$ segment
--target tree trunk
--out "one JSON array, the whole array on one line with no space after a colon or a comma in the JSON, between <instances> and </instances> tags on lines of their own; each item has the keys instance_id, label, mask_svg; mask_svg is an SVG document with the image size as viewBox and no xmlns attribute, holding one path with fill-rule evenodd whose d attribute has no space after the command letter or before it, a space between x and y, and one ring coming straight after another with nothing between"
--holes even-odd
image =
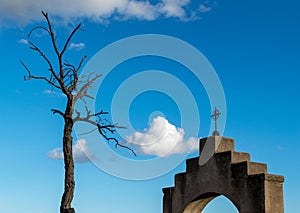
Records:
<instances>
[{"instance_id":1,"label":"tree trunk","mask_svg":"<svg viewBox=\"0 0 300 213\"><path fill-rule=\"evenodd\" d=\"M74 107L72 98L69 98L65 112L64 125L63 147L64 161L65 172L64 187L64 192L62 197L60 209L60 213L75 213L75 211L71 206L72 200L73 200L75 184L74 175L74 163L72 149L72 145L73 137L72 139L73 118L72 118Z\"/></svg>"}]
</instances>

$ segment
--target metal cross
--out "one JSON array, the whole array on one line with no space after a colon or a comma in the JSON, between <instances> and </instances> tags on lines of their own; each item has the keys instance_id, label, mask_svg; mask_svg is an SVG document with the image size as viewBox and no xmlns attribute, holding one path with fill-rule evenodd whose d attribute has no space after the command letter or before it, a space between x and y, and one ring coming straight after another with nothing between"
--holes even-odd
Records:
<instances>
[{"instance_id":1,"label":"metal cross","mask_svg":"<svg viewBox=\"0 0 300 213\"><path fill-rule=\"evenodd\" d=\"M217 130L217 120L219 117L221 113L220 113L216 107L215 108L212 115L211 116L215 123L215 129L212 135L215 136L219 136L219 132Z\"/></svg>"}]
</instances>

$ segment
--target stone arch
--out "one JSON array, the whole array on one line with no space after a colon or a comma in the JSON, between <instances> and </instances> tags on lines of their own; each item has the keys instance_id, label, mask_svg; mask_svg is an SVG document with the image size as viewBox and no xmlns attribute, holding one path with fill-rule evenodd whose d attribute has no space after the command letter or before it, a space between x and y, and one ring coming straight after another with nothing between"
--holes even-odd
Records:
<instances>
[{"instance_id":1,"label":"stone arch","mask_svg":"<svg viewBox=\"0 0 300 213\"><path fill-rule=\"evenodd\" d=\"M232 200L225 195L222 195L214 193L207 193L202 195L201 195L195 199L196 200L190 202L185 208L183 212L184 213L198 213L203 211L207 206L210 203L216 198L220 196L221 196L225 197L228 201L232 203L234 207L238 210L239 209Z\"/></svg>"},{"instance_id":2,"label":"stone arch","mask_svg":"<svg viewBox=\"0 0 300 213\"><path fill-rule=\"evenodd\" d=\"M194 213L194 209L203 209L211 200L220 195L227 197L236 207L240 213L283 213L283 193L282 185L284 180L284 176L272 175L267 173L267 165L250 161L250 156L248 153L234 152L234 140L218 136L211 137L200 139L200 157L186 160L186 173L175 174L175 186L163 189L164 194L163 203L163 213Z\"/></svg>"}]
</instances>

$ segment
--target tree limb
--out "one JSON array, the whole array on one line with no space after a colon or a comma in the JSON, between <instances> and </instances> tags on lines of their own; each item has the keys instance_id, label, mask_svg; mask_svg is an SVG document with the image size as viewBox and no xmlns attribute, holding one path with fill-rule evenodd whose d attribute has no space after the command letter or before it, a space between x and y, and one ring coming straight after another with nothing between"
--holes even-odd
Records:
<instances>
[{"instance_id":1,"label":"tree limb","mask_svg":"<svg viewBox=\"0 0 300 213\"><path fill-rule=\"evenodd\" d=\"M81 23L77 25L77 26L71 33L67 39L63 48L60 54L63 55L67 48L69 44L69 43L76 32L80 29L81 25Z\"/></svg>"},{"instance_id":2,"label":"tree limb","mask_svg":"<svg viewBox=\"0 0 300 213\"><path fill-rule=\"evenodd\" d=\"M100 74L96 74L90 81L88 76L88 78L87 82L82 86L78 92L74 97L74 102L77 102L79 98L80 99L84 97L87 97L93 99L93 97L88 94L87 93L87 92L90 87L94 82L96 80L103 75Z\"/></svg>"},{"instance_id":3,"label":"tree limb","mask_svg":"<svg viewBox=\"0 0 300 213\"><path fill-rule=\"evenodd\" d=\"M53 67L51 62L46 55L42 52L40 48L36 46L33 42L29 41L27 42L31 45L30 49L34 50L32 51L37 51L47 63L49 67L49 69L48 69L54 77L59 83L62 87L63 82L61 80L57 75Z\"/></svg>"},{"instance_id":4,"label":"tree limb","mask_svg":"<svg viewBox=\"0 0 300 213\"><path fill-rule=\"evenodd\" d=\"M80 63L79 64L76 69L77 71L78 72L81 68L83 64L83 63L87 57L85 54L81 59Z\"/></svg>"},{"instance_id":5,"label":"tree limb","mask_svg":"<svg viewBox=\"0 0 300 213\"><path fill-rule=\"evenodd\" d=\"M24 76L24 80L33 80L31 79L43 80L50 84L52 86L56 88L61 89L61 87L60 86L55 84L54 82L43 76L39 76L31 75L30 69L21 61L20 62L26 70L28 72L28 76Z\"/></svg>"},{"instance_id":6,"label":"tree limb","mask_svg":"<svg viewBox=\"0 0 300 213\"><path fill-rule=\"evenodd\" d=\"M107 114L109 113L102 110L99 112L94 114L93 116L97 116L105 114Z\"/></svg>"},{"instance_id":7,"label":"tree limb","mask_svg":"<svg viewBox=\"0 0 300 213\"><path fill-rule=\"evenodd\" d=\"M81 59L76 69L75 70L75 65L73 68L74 72L73 70L74 78L74 83L73 85L69 87L69 91L70 90L72 91L77 89L78 81L78 73L82 66L87 56L85 54Z\"/></svg>"},{"instance_id":8,"label":"tree limb","mask_svg":"<svg viewBox=\"0 0 300 213\"><path fill-rule=\"evenodd\" d=\"M55 34L54 34L50 20L48 16L48 13L47 13L43 11L42 12L42 13L45 18L47 22L48 27L50 36L51 38L53 47L58 57L60 54L58 48L56 44Z\"/></svg>"},{"instance_id":9,"label":"tree limb","mask_svg":"<svg viewBox=\"0 0 300 213\"><path fill-rule=\"evenodd\" d=\"M118 139L114 137L109 137L108 138L106 130L107 131L112 134L114 134L117 128L125 128L125 127L117 125L118 124L111 124L110 121L109 121L105 119L105 124L102 124L100 120L100 122L97 122L90 119L93 117L99 117L99 116L104 114L108 114L108 113L101 110L100 112L93 114L90 113L90 109L89 111L86 107L86 117L80 117L80 112L76 111L77 116L73 119L74 123L80 121L89 123L97 127L99 133L107 142L114 141L115 143L115 147L120 147L128 149L131 152L136 156L137 156L133 149L132 149L129 147L120 143Z\"/></svg>"},{"instance_id":10,"label":"tree limb","mask_svg":"<svg viewBox=\"0 0 300 213\"><path fill-rule=\"evenodd\" d=\"M59 110L55 109L51 109L52 113L54 114L58 114L62 116L64 118L65 118L65 114Z\"/></svg>"},{"instance_id":11,"label":"tree limb","mask_svg":"<svg viewBox=\"0 0 300 213\"><path fill-rule=\"evenodd\" d=\"M102 130L103 128L104 127L98 124L97 125L97 126L99 134L103 136L108 142L112 140L115 142L115 147L117 148L118 146L124 148L128 149L128 150L136 156L137 156L133 149L132 149L129 147L125 145L119 143L119 142L116 138L112 137L107 137L105 133ZM112 131L111 129L108 130Z\"/></svg>"},{"instance_id":12,"label":"tree limb","mask_svg":"<svg viewBox=\"0 0 300 213\"><path fill-rule=\"evenodd\" d=\"M69 98L71 98L71 93L66 87L64 83L64 77L63 79L64 73L62 58L63 54L60 53L58 48L57 45L55 35L53 30L52 25L48 16L48 13L42 11L42 13L45 18L47 22L48 28L49 30L52 43L52 45L56 54L58 58L59 66L59 78L61 83L62 81L61 88L61 89L65 95Z\"/></svg>"},{"instance_id":13,"label":"tree limb","mask_svg":"<svg viewBox=\"0 0 300 213\"><path fill-rule=\"evenodd\" d=\"M78 134L76 135L86 135L91 133L97 130L97 128L95 128L89 131L84 133Z\"/></svg>"},{"instance_id":14,"label":"tree limb","mask_svg":"<svg viewBox=\"0 0 300 213\"><path fill-rule=\"evenodd\" d=\"M30 37L31 37L31 35L35 30L40 29L44 30L45 31L50 35L50 33L48 29L42 26L35 26L37 27L32 28L30 32L29 32L27 36Z\"/></svg>"}]
</instances>

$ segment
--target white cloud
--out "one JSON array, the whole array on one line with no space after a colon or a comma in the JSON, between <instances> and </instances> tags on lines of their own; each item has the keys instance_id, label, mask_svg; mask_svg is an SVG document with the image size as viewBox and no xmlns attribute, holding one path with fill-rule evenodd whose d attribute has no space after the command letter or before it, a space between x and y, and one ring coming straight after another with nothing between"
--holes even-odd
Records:
<instances>
[{"instance_id":1,"label":"white cloud","mask_svg":"<svg viewBox=\"0 0 300 213\"><path fill-rule=\"evenodd\" d=\"M132 18L144 20L154 20L158 18L178 18L181 20L189 19L188 14L195 13L196 9L194 11L188 6L192 4L190 0L158 0L156 4L149 0L101 0L66 0L62 1L58 0L45 1L37 0L28 0L24 1L18 0L1 0L0 15L0 26L24 26L36 21L41 21L43 18L41 12L42 10L48 12L52 17L54 16L65 22L71 22L78 21L78 19L87 19L99 22L105 22L112 18L116 18L120 20L125 20L129 18Z\"/></svg>"},{"instance_id":2,"label":"white cloud","mask_svg":"<svg viewBox=\"0 0 300 213\"><path fill-rule=\"evenodd\" d=\"M66 97L66 95L62 93L57 92L53 90L43 90L43 92L41 93L54 97L52 96L57 97Z\"/></svg>"},{"instance_id":3,"label":"white cloud","mask_svg":"<svg viewBox=\"0 0 300 213\"><path fill-rule=\"evenodd\" d=\"M126 138L128 142L136 145L141 153L147 155L155 155L161 157L166 157L173 154L177 154L186 153L198 149L197 145L197 139L192 137L187 140L184 140L184 129L180 128L177 128L166 119L163 117L159 116L154 118L149 128L144 130L143 132L136 132Z\"/></svg>"},{"instance_id":4,"label":"white cloud","mask_svg":"<svg viewBox=\"0 0 300 213\"><path fill-rule=\"evenodd\" d=\"M132 18L134 18L146 20L153 20L157 18L159 14L156 7L153 5L152 5L147 1L141 1L143 2L135 1L129 1L125 8L121 11L120 11L123 15L125 19Z\"/></svg>"},{"instance_id":5,"label":"white cloud","mask_svg":"<svg viewBox=\"0 0 300 213\"><path fill-rule=\"evenodd\" d=\"M81 139L77 141L76 142L73 146L73 155L75 162L80 163L87 162L94 158L94 155L89 151L87 142L83 139ZM53 159L60 159L58 160L64 159L62 148L55 148L48 153L48 158Z\"/></svg>"},{"instance_id":6,"label":"white cloud","mask_svg":"<svg viewBox=\"0 0 300 213\"><path fill-rule=\"evenodd\" d=\"M23 38L19 40L18 43L23 44L28 44L28 40L27 40Z\"/></svg>"},{"instance_id":7,"label":"white cloud","mask_svg":"<svg viewBox=\"0 0 300 213\"><path fill-rule=\"evenodd\" d=\"M81 42L79 43L71 43L69 47L71 49L80 50L84 48L85 48L85 43Z\"/></svg>"},{"instance_id":8,"label":"white cloud","mask_svg":"<svg viewBox=\"0 0 300 213\"><path fill-rule=\"evenodd\" d=\"M48 153L48 158L53 159L64 159L63 153L61 148L56 148L52 150Z\"/></svg>"},{"instance_id":9,"label":"white cloud","mask_svg":"<svg viewBox=\"0 0 300 213\"><path fill-rule=\"evenodd\" d=\"M46 94L50 95L55 94L56 94L56 92L52 90L44 90L43 93Z\"/></svg>"},{"instance_id":10,"label":"white cloud","mask_svg":"<svg viewBox=\"0 0 300 213\"><path fill-rule=\"evenodd\" d=\"M160 11L165 14L166 17L177 17L181 19L182 20L186 19L187 17L186 11L184 7L188 5L190 2L190 0L162 0L162 5L161 3Z\"/></svg>"},{"instance_id":11,"label":"white cloud","mask_svg":"<svg viewBox=\"0 0 300 213\"><path fill-rule=\"evenodd\" d=\"M210 11L213 9L210 7L208 7L203 4L200 4L199 9L200 12L205 13Z\"/></svg>"}]
</instances>

